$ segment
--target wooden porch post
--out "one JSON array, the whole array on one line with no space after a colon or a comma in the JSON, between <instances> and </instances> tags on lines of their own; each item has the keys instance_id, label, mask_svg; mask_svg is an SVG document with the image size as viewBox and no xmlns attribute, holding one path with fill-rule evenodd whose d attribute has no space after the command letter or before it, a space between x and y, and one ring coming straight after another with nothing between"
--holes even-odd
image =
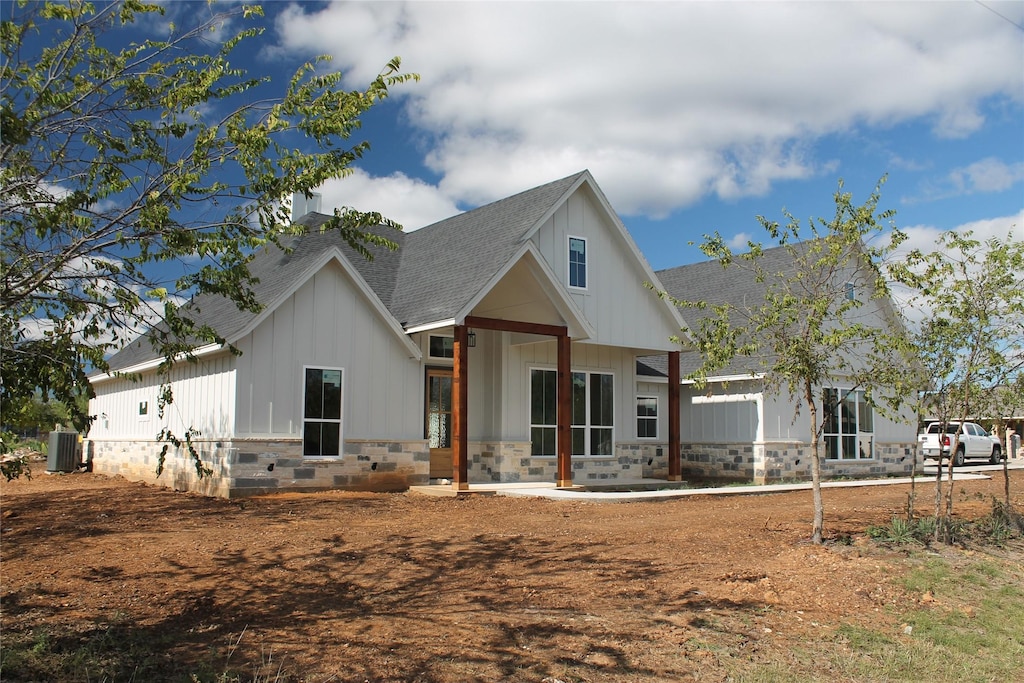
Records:
<instances>
[{"instance_id":1,"label":"wooden porch post","mask_svg":"<svg viewBox=\"0 0 1024 683\"><path fill-rule=\"evenodd\" d=\"M453 488L457 490L468 490L468 375L468 328L464 325L456 325L454 331L452 398L453 402L453 416L452 420Z\"/></svg>"},{"instance_id":2,"label":"wooden porch post","mask_svg":"<svg viewBox=\"0 0 1024 683\"><path fill-rule=\"evenodd\" d=\"M557 444L557 487L569 487L573 485L572 478L571 449L572 392L571 371L571 340L568 334L562 333L557 336L557 428L556 432Z\"/></svg>"},{"instance_id":3,"label":"wooden porch post","mask_svg":"<svg viewBox=\"0 0 1024 683\"><path fill-rule=\"evenodd\" d=\"M668 481L681 481L681 461L680 408L680 352L671 350L668 354L668 408L669 430Z\"/></svg>"}]
</instances>

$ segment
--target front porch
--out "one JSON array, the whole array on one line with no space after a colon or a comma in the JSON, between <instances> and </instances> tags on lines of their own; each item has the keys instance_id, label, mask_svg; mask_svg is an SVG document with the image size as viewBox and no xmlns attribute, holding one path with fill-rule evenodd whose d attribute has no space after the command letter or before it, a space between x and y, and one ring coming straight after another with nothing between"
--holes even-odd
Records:
<instances>
[{"instance_id":1,"label":"front porch","mask_svg":"<svg viewBox=\"0 0 1024 683\"><path fill-rule=\"evenodd\" d=\"M604 455L573 456L573 430L579 426L573 422L572 343L567 326L507 320L468 315L453 327L451 389L451 457L452 466L451 487L455 490L469 490L470 482L486 484L491 483L550 482L558 488L569 488L577 484L611 483L650 477L653 472L651 465L657 458L666 473L660 481L681 482L679 351L667 351L669 373L666 421L668 434L668 444L636 443L621 436L630 433L629 425L619 424L614 449ZM469 364L471 329L555 339L557 388L554 455L534 456L531 442L497 440L471 443L469 439L470 389ZM621 386L631 387L633 381L620 376L619 401L633 397L635 386L623 393Z\"/></svg>"}]
</instances>

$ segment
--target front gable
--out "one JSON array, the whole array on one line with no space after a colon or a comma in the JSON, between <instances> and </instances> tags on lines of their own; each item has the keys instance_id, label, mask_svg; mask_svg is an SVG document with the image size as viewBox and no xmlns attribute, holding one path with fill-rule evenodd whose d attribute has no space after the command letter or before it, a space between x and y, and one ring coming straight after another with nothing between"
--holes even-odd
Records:
<instances>
[{"instance_id":1,"label":"front gable","mask_svg":"<svg viewBox=\"0 0 1024 683\"><path fill-rule=\"evenodd\" d=\"M601 344L653 351L672 351L680 348L670 340L687 327L675 307L644 286L645 281L652 283L657 291L661 289L657 279L626 230L588 174L584 174L577 184L525 238L533 242L558 281L595 331L592 341ZM570 254L570 241L574 248Z\"/></svg>"}]
</instances>

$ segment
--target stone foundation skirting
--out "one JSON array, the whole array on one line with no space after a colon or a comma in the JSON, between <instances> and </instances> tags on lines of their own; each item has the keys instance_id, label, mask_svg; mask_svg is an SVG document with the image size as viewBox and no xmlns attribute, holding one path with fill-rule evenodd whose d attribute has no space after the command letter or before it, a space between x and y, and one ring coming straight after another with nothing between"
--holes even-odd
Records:
<instances>
[{"instance_id":1,"label":"stone foundation skirting","mask_svg":"<svg viewBox=\"0 0 1024 683\"><path fill-rule=\"evenodd\" d=\"M310 458L301 456L301 440L240 440L217 442L193 442L205 466L213 470L213 475L199 479L192 460L186 449L169 447L161 476L155 474L162 445L151 441L86 441L85 452L91 456L94 472L206 495L233 498L280 491L355 490L384 491L406 490L409 486L429 483L429 450L424 440L402 441L346 440L342 457Z\"/></svg>"},{"instance_id":2,"label":"stone foundation skirting","mask_svg":"<svg viewBox=\"0 0 1024 683\"><path fill-rule=\"evenodd\" d=\"M871 459L855 460L821 460L821 475L823 479L845 478L867 478L910 475L916 455L916 443L876 443L875 448L875 457ZM811 480L811 447L805 444L773 442L754 446L755 452L761 449L754 475L754 483L758 484L790 480Z\"/></svg>"},{"instance_id":3,"label":"stone foundation skirting","mask_svg":"<svg viewBox=\"0 0 1024 683\"><path fill-rule=\"evenodd\" d=\"M772 442L768 443L702 444L685 443L681 445L681 470L683 481L740 482L760 484L784 481L810 480L810 445L793 442ZM860 478L910 475L916 444L910 443L892 444L876 444L875 457L869 460L822 460L822 477L826 479L843 477ZM644 478L668 478L668 444L644 444L633 446L641 456Z\"/></svg>"},{"instance_id":4,"label":"stone foundation skirting","mask_svg":"<svg viewBox=\"0 0 1024 683\"><path fill-rule=\"evenodd\" d=\"M495 441L480 441L468 443L468 481L474 483L554 482L557 478L557 457L531 456L531 444L527 442ZM655 445L618 443L615 457L595 457L575 456L572 460L572 474L574 483L581 484L620 480L635 480L646 476L647 461L654 458Z\"/></svg>"}]
</instances>

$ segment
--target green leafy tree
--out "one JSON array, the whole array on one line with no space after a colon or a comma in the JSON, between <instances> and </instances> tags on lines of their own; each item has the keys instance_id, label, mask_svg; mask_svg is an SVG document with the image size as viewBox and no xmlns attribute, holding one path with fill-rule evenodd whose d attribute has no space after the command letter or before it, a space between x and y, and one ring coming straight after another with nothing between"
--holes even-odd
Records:
<instances>
[{"instance_id":1,"label":"green leafy tree","mask_svg":"<svg viewBox=\"0 0 1024 683\"><path fill-rule=\"evenodd\" d=\"M994 238L979 242L971 233L946 232L940 236L933 252L912 251L903 262L892 263L891 276L911 289L910 304L926 312L915 338L918 355L928 374L928 408L941 423L957 423L989 414L995 416L1000 413L999 405L1006 400L1005 387L1021 387L1021 377L1024 372L1024 276L1019 268L1024 258L1024 242ZM949 486L944 495L941 476L942 460L936 478L936 539L949 537L949 521L953 505L952 473L961 441L957 433L951 445L948 463Z\"/></svg>"},{"instance_id":2,"label":"green leafy tree","mask_svg":"<svg viewBox=\"0 0 1024 683\"><path fill-rule=\"evenodd\" d=\"M189 26L158 23L166 8L133 0L99 4L73 1L6 3L0 28L3 62L0 66L0 162L2 257L0 344L0 412L40 392L66 403L76 428L86 430L90 420L78 399L91 396L87 373L107 370L106 356L145 330L163 360L162 373L201 344L224 343L216 329L195 324L185 303L202 292L226 296L243 309L258 310L247 265L256 250L292 231L285 198L311 191L328 179L344 176L369 147L367 141L353 141L363 114L416 74L402 74L396 57L364 89L342 90L340 73L325 70L325 56L305 64L280 89L238 67L239 52L263 35L261 8L236 6L219 14L208 4L191 3ZM366 244L393 244L366 229L375 226L400 227L377 213L342 209L324 226L367 256Z\"/></svg>"},{"instance_id":3,"label":"green leafy tree","mask_svg":"<svg viewBox=\"0 0 1024 683\"><path fill-rule=\"evenodd\" d=\"M842 386L865 392L867 402L882 411L898 411L914 377L905 371L908 346L902 325L889 305L888 286L878 267L901 240L901 232L888 230L893 211L878 212L881 181L864 205L856 206L841 182L834 195L835 213L831 219L819 218L809 221L806 229L787 211L785 226L758 215L758 221L773 241L788 252L790 264L783 272L766 265L763 245L749 241L747 253L734 254L719 234L707 237L700 249L740 277L759 283L763 295L756 295L743 304L676 300L675 304L699 310L699 323L691 328L690 337L703 362L693 377L699 384L738 361L753 375L762 375L766 393L786 392L797 400L795 420L806 410L811 442L811 468L814 511L811 538L815 544L823 541L824 515L821 488L822 437L828 413L835 416L846 395L824 392L827 387ZM864 306L868 300L878 301L888 315L883 325L865 315ZM870 245L888 235L885 246ZM851 284L858 295L849 297Z\"/></svg>"}]
</instances>

